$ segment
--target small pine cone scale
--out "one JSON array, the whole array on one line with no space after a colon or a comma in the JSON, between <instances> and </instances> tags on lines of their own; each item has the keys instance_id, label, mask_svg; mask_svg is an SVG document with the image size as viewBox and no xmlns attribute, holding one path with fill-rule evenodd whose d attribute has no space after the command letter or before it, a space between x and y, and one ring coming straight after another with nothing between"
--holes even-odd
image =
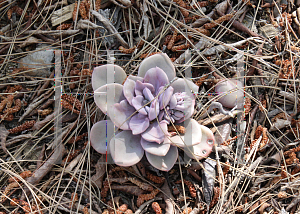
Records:
<instances>
[{"instance_id":1,"label":"small pine cone scale","mask_svg":"<svg viewBox=\"0 0 300 214\"><path fill-rule=\"evenodd\" d=\"M99 11L101 8L101 0L96 0L95 3L96 11Z\"/></svg>"},{"instance_id":2,"label":"small pine cone scale","mask_svg":"<svg viewBox=\"0 0 300 214\"><path fill-rule=\"evenodd\" d=\"M12 114L6 114L4 115L0 115L0 120L11 121L15 118L14 117Z\"/></svg>"},{"instance_id":3,"label":"small pine cone scale","mask_svg":"<svg viewBox=\"0 0 300 214\"><path fill-rule=\"evenodd\" d=\"M60 25L55 29L58 30L65 30L71 27L72 24L70 22L69 24L65 23Z\"/></svg>"},{"instance_id":4,"label":"small pine cone scale","mask_svg":"<svg viewBox=\"0 0 300 214\"><path fill-rule=\"evenodd\" d=\"M11 108L11 107L13 103L14 95L9 95L7 98L6 108Z\"/></svg>"},{"instance_id":5,"label":"small pine cone scale","mask_svg":"<svg viewBox=\"0 0 300 214\"><path fill-rule=\"evenodd\" d=\"M13 188L17 188L21 185L17 182L12 182L14 183L10 183L9 186L8 184L4 191L2 195L0 197L0 203L2 203L2 201L6 199L6 197Z\"/></svg>"},{"instance_id":6,"label":"small pine cone scale","mask_svg":"<svg viewBox=\"0 0 300 214\"><path fill-rule=\"evenodd\" d=\"M184 126L176 125L172 126L174 125L170 125L169 127L168 125L168 132L177 132L177 131L181 134L185 134L185 130L186 131Z\"/></svg>"},{"instance_id":7,"label":"small pine cone scale","mask_svg":"<svg viewBox=\"0 0 300 214\"><path fill-rule=\"evenodd\" d=\"M190 44L181 44L183 45L173 46L171 50L174 52L182 50L184 50L190 47Z\"/></svg>"},{"instance_id":8,"label":"small pine cone scale","mask_svg":"<svg viewBox=\"0 0 300 214\"><path fill-rule=\"evenodd\" d=\"M191 195L191 197L195 198L197 196L195 187L194 186L191 182L187 180L183 180L184 184L187 185L188 188ZM183 181L180 180L178 181L174 182L176 183L180 183Z\"/></svg>"},{"instance_id":9,"label":"small pine cone scale","mask_svg":"<svg viewBox=\"0 0 300 214\"><path fill-rule=\"evenodd\" d=\"M167 49L170 50L171 50L174 45L174 44L176 40L177 34L176 30L173 34L173 35L170 40L167 46Z\"/></svg>"},{"instance_id":10,"label":"small pine cone scale","mask_svg":"<svg viewBox=\"0 0 300 214\"><path fill-rule=\"evenodd\" d=\"M84 2L85 4L87 15L88 16L90 11L90 7L91 5L89 0L85 0Z\"/></svg>"},{"instance_id":11,"label":"small pine cone scale","mask_svg":"<svg viewBox=\"0 0 300 214\"><path fill-rule=\"evenodd\" d=\"M8 9L7 14L8 19L11 20L12 16L13 11L14 13L13 8L9 8L11 9Z\"/></svg>"},{"instance_id":12,"label":"small pine cone scale","mask_svg":"<svg viewBox=\"0 0 300 214\"><path fill-rule=\"evenodd\" d=\"M88 135L87 131L86 133L82 133L84 134L78 136L74 136L66 143L71 144L72 144L77 142L83 139L83 138L88 136Z\"/></svg>"},{"instance_id":13,"label":"small pine cone scale","mask_svg":"<svg viewBox=\"0 0 300 214\"><path fill-rule=\"evenodd\" d=\"M164 183L165 179L164 177L160 177L152 174L150 172L146 171L146 175L147 179L148 179L153 182L159 184L160 184Z\"/></svg>"},{"instance_id":14,"label":"small pine cone scale","mask_svg":"<svg viewBox=\"0 0 300 214\"><path fill-rule=\"evenodd\" d=\"M30 177L32 174L32 172L28 170L29 171L25 171L21 173L20 172L20 177L22 177L24 179ZM13 178L9 178L8 181L10 183L15 182L19 182L20 181L18 177L11 177Z\"/></svg>"},{"instance_id":15,"label":"small pine cone scale","mask_svg":"<svg viewBox=\"0 0 300 214\"><path fill-rule=\"evenodd\" d=\"M21 108L22 104L20 99L16 99L15 102L15 106L11 108L7 108L4 112L4 113L11 114L18 112Z\"/></svg>"},{"instance_id":16,"label":"small pine cone scale","mask_svg":"<svg viewBox=\"0 0 300 214\"><path fill-rule=\"evenodd\" d=\"M139 207L146 201L153 199L160 191L157 189L153 190L150 194L142 194L138 196L137 202L137 206Z\"/></svg>"},{"instance_id":17,"label":"small pine cone scale","mask_svg":"<svg viewBox=\"0 0 300 214\"><path fill-rule=\"evenodd\" d=\"M74 10L72 14L73 21L75 21L77 16L78 2L76 1L74 6Z\"/></svg>"},{"instance_id":18,"label":"small pine cone scale","mask_svg":"<svg viewBox=\"0 0 300 214\"><path fill-rule=\"evenodd\" d=\"M6 97L5 99L2 100L0 104L0 112L2 112L4 108L5 108L8 101Z\"/></svg>"},{"instance_id":19,"label":"small pine cone scale","mask_svg":"<svg viewBox=\"0 0 300 214\"><path fill-rule=\"evenodd\" d=\"M136 49L136 46L133 47L128 49L123 47L124 46L120 46L119 49L121 52L122 53L129 54L133 53Z\"/></svg>"},{"instance_id":20,"label":"small pine cone scale","mask_svg":"<svg viewBox=\"0 0 300 214\"><path fill-rule=\"evenodd\" d=\"M162 52L153 52L149 54L149 53L142 54L138 57L143 59L145 59L143 58L149 57L153 55L161 53Z\"/></svg>"},{"instance_id":21,"label":"small pine cone scale","mask_svg":"<svg viewBox=\"0 0 300 214\"><path fill-rule=\"evenodd\" d=\"M39 108L38 113L39 115L44 116L51 114L53 110L51 108L40 110Z\"/></svg>"},{"instance_id":22,"label":"small pine cone scale","mask_svg":"<svg viewBox=\"0 0 300 214\"><path fill-rule=\"evenodd\" d=\"M80 112L78 110L74 109L73 108L72 104L71 104L65 100L63 98L61 101L62 107L70 110L76 114L78 114L79 116Z\"/></svg>"},{"instance_id":23,"label":"small pine cone scale","mask_svg":"<svg viewBox=\"0 0 300 214\"><path fill-rule=\"evenodd\" d=\"M93 71L89 69L82 69L82 71L78 73L78 75L83 76L91 76Z\"/></svg>"},{"instance_id":24,"label":"small pine cone scale","mask_svg":"<svg viewBox=\"0 0 300 214\"><path fill-rule=\"evenodd\" d=\"M157 202L153 202L152 205L152 207L156 214L162 214L162 211L160 206Z\"/></svg>"},{"instance_id":25,"label":"small pine cone scale","mask_svg":"<svg viewBox=\"0 0 300 214\"><path fill-rule=\"evenodd\" d=\"M74 105L77 110L81 110L82 105L80 101L76 98L70 95L64 94L63 96L62 94L62 99L63 99L72 104L73 105L74 103Z\"/></svg>"},{"instance_id":26,"label":"small pine cone scale","mask_svg":"<svg viewBox=\"0 0 300 214\"><path fill-rule=\"evenodd\" d=\"M85 4L85 1L82 1L79 6L79 10L81 17L85 20L89 19L88 18Z\"/></svg>"},{"instance_id":27,"label":"small pine cone scale","mask_svg":"<svg viewBox=\"0 0 300 214\"><path fill-rule=\"evenodd\" d=\"M218 187L214 187L214 193L210 206L211 208L218 202L220 194L220 188Z\"/></svg>"}]
</instances>

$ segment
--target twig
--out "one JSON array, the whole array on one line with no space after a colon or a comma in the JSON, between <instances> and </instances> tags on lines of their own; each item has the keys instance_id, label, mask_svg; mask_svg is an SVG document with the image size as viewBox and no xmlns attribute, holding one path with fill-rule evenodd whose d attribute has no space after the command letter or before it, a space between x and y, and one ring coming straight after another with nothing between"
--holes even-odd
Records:
<instances>
[{"instance_id":1,"label":"twig","mask_svg":"<svg viewBox=\"0 0 300 214\"><path fill-rule=\"evenodd\" d=\"M50 157L41 167L34 171L33 175L27 180L27 183L30 184L34 185L38 183L52 168L54 165L61 161L65 150L65 148L63 144L60 144L54 151ZM29 191L29 189L26 189L26 191L24 191L22 195L21 200L24 200L26 195L28 195Z\"/></svg>"},{"instance_id":2,"label":"twig","mask_svg":"<svg viewBox=\"0 0 300 214\"><path fill-rule=\"evenodd\" d=\"M100 29L98 28L104 29L104 27L97 25L88 20L84 20L82 19L78 21L77 27L80 29Z\"/></svg>"},{"instance_id":3,"label":"twig","mask_svg":"<svg viewBox=\"0 0 300 214\"><path fill-rule=\"evenodd\" d=\"M50 97L54 92L55 91L49 90L43 97L43 98L36 102L31 103L27 108L24 114L20 117L19 122L20 122L33 110L42 103ZM51 94L48 94L49 93Z\"/></svg>"},{"instance_id":4,"label":"twig","mask_svg":"<svg viewBox=\"0 0 300 214\"><path fill-rule=\"evenodd\" d=\"M111 22L99 13L97 11L91 10L91 13L101 22L102 22L105 27L106 28L107 28L110 33L114 35L125 48L129 48L129 46L121 36L119 33L111 23Z\"/></svg>"},{"instance_id":5,"label":"twig","mask_svg":"<svg viewBox=\"0 0 300 214\"><path fill-rule=\"evenodd\" d=\"M55 81L51 78L54 78L54 70L50 75L48 80L45 81L45 82L38 91L37 93L37 97L38 96L42 95L40 94L44 92L44 88L45 90L49 85L51 81Z\"/></svg>"},{"instance_id":6,"label":"twig","mask_svg":"<svg viewBox=\"0 0 300 214\"><path fill-rule=\"evenodd\" d=\"M239 21L235 20L232 22L232 26L237 29L244 32L253 37L259 37L265 39L265 38L256 33L252 31L241 23ZM217 9L217 13L221 16L224 16L225 14L218 10Z\"/></svg>"},{"instance_id":7,"label":"twig","mask_svg":"<svg viewBox=\"0 0 300 214\"><path fill-rule=\"evenodd\" d=\"M29 35L34 35L39 34L55 36L73 36L77 34L83 32L79 29L77 30L52 30L48 31L40 30L29 30L22 33L22 34Z\"/></svg>"}]
</instances>

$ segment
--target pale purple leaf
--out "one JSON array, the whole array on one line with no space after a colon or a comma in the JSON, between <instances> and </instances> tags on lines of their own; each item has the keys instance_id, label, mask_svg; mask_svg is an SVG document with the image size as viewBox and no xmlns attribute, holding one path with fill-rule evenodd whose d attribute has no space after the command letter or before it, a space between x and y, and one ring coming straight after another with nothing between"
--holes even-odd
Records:
<instances>
[{"instance_id":1,"label":"pale purple leaf","mask_svg":"<svg viewBox=\"0 0 300 214\"><path fill-rule=\"evenodd\" d=\"M161 110L158 116L158 120L161 121L164 116L165 112L164 109L162 112Z\"/></svg>"},{"instance_id":2,"label":"pale purple leaf","mask_svg":"<svg viewBox=\"0 0 300 214\"><path fill-rule=\"evenodd\" d=\"M143 100L144 102L144 97L140 95L137 96L132 99L132 106L140 113L144 115L147 115L147 113L144 107L143 107L144 105Z\"/></svg>"},{"instance_id":3,"label":"pale purple leaf","mask_svg":"<svg viewBox=\"0 0 300 214\"><path fill-rule=\"evenodd\" d=\"M135 92L136 96L138 95L142 95L143 93L144 88L148 88L151 92L153 95L155 92L153 85L152 85L149 83L142 83L142 82L138 80L136 81Z\"/></svg>"},{"instance_id":4,"label":"pale purple leaf","mask_svg":"<svg viewBox=\"0 0 300 214\"><path fill-rule=\"evenodd\" d=\"M172 88L174 87L169 86L171 87L169 87L163 92L159 95L159 102L160 110L164 108L168 105L173 94L174 89Z\"/></svg>"},{"instance_id":5,"label":"pale purple leaf","mask_svg":"<svg viewBox=\"0 0 300 214\"><path fill-rule=\"evenodd\" d=\"M184 112L184 117L180 120L176 121L179 123L180 123L188 119L193 115L194 111L194 102L196 101L193 101L193 104L187 108Z\"/></svg>"},{"instance_id":6,"label":"pale purple leaf","mask_svg":"<svg viewBox=\"0 0 300 214\"><path fill-rule=\"evenodd\" d=\"M136 114L130 119L129 126L132 131L132 134L135 135L143 133L149 126L149 120L147 116L139 113L137 114Z\"/></svg>"},{"instance_id":7,"label":"pale purple leaf","mask_svg":"<svg viewBox=\"0 0 300 214\"><path fill-rule=\"evenodd\" d=\"M129 104L127 100L123 100L119 103L117 103L112 106L112 108L109 108L108 111L108 115L114 124L121 129L126 130L130 130L129 123L131 118L130 117L136 110L130 105Z\"/></svg>"},{"instance_id":8,"label":"pale purple leaf","mask_svg":"<svg viewBox=\"0 0 300 214\"><path fill-rule=\"evenodd\" d=\"M140 143L141 138L140 135L132 135L131 131L123 131L115 135L115 136L110 142L110 149L111 155L115 163L116 164L120 166L125 166L123 167L131 166L139 162L142 158L144 154L144 151Z\"/></svg>"},{"instance_id":9,"label":"pale purple leaf","mask_svg":"<svg viewBox=\"0 0 300 214\"><path fill-rule=\"evenodd\" d=\"M94 91L98 89L98 88L107 84L113 83L117 83L122 84L126 77L127 76L124 70L119 66L111 64L106 64L108 65L104 65L94 68L94 70L92 74L92 86ZM108 79L107 76L108 72L114 72L113 77L112 79Z\"/></svg>"},{"instance_id":10,"label":"pale purple leaf","mask_svg":"<svg viewBox=\"0 0 300 214\"><path fill-rule=\"evenodd\" d=\"M156 121L155 120L143 134L142 132L142 138L143 138L147 141L151 142L162 143L165 139L165 137L169 136L169 134L167 128L167 122L163 120L159 123Z\"/></svg>"},{"instance_id":11,"label":"pale purple leaf","mask_svg":"<svg viewBox=\"0 0 300 214\"><path fill-rule=\"evenodd\" d=\"M169 81L173 80L176 75L175 70L175 68L172 62L165 52L160 54L156 54L145 59L144 59L140 65L138 72L138 76L143 77L144 77L147 71L152 68L156 67L156 66L160 68L165 72L167 76Z\"/></svg>"},{"instance_id":12,"label":"pale purple leaf","mask_svg":"<svg viewBox=\"0 0 300 214\"><path fill-rule=\"evenodd\" d=\"M112 108L112 107L114 104L126 99L123 94L123 86L119 84L115 83L110 83L112 84L107 84L100 87L94 92L94 100L96 104L101 110L105 115L107 113L107 109ZM106 95L109 94L109 96Z\"/></svg>"},{"instance_id":13,"label":"pale purple leaf","mask_svg":"<svg viewBox=\"0 0 300 214\"><path fill-rule=\"evenodd\" d=\"M145 151L154 155L161 156L165 156L169 150L170 146L170 142L168 138L165 138L164 142L160 144L159 144L155 142L151 142L147 141L142 138L141 139L141 144L143 148Z\"/></svg>"},{"instance_id":14,"label":"pale purple leaf","mask_svg":"<svg viewBox=\"0 0 300 214\"><path fill-rule=\"evenodd\" d=\"M174 93L169 102L169 107L170 109L174 109L176 107L177 103L176 95Z\"/></svg>"},{"instance_id":15,"label":"pale purple leaf","mask_svg":"<svg viewBox=\"0 0 300 214\"><path fill-rule=\"evenodd\" d=\"M132 105L132 100L134 96L135 91L135 87L136 83L132 80L131 79L127 79L124 84L123 89L123 91L124 95L129 103L130 104Z\"/></svg>"},{"instance_id":16,"label":"pale purple leaf","mask_svg":"<svg viewBox=\"0 0 300 214\"><path fill-rule=\"evenodd\" d=\"M198 93L199 87L191 81L187 79L179 78L178 79L171 84L171 85L174 89L174 94L180 92L185 92L191 97L194 99L195 99L196 95L193 93Z\"/></svg>"},{"instance_id":17,"label":"pale purple leaf","mask_svg":"<svg viewBox=\"0 0 300 214\"><path fill-rule=\"evenodd\" d=\"M148 115L150 121L154 120L158 115L160 111L159 112L159 107L158 100L156 99L151 102L149 110Z\"/></svg>"},{"instance_id":18,"label":"pale purple leaf","mask_svg":"<svg viewBox=\"0 0 300 214\"><path fill-rule=\"evenodd\" d=\"M201 125L199 125L201 129L202 137L199 144L185 148L184 150L187 155L191 158L200 160L206 157L208 157L212 150L215 140L214 136L211 130L205 126Z\"/></svg>"},{"instance_id":19,"label":"pale purple leaf","mask_svg":"<svg viewBox=\"0 0 300 214\"><path fill-rule=\"evenodd\" d=\"M202 138L202 131L201 126L196 120L192 119L185 120L183 124L185 128L185 134L180 136L178 135L176 135L170 138L171 142L171 144L181 147L186 147L195 145L200 143Z\"/></svg>"},{"instance_id":20,"label":"pale purple leaf","mask_svg":"<svg viewBox=\"0 0 300 214\"><path fill-rule=\"evenodd\" d=\"M170 146L168 153L164 156L157 156L152 154L148 152L144 152L146 153L146 156L150 164L156 168L163 171L169 171L174 165L175 164L178 157L178 150L176 146Z\"/></svg>"},{"instance_id":21,"label":"pale purple leaf","mask_svg":"<svg viewBox=\"0 0 300 214\"><path fill-rule=\"evenodd\" d=\"M110 152L109 147L108 145L110 141L114 134L114 129L115 131L114 124L109 120L103 120L94 124L91 129L90 135L90 139L92 147L98 152L102 154L109 154Z\"/></svg>"},{"instance_id":22,"label":"pale purple leaf","mask_svg":"<svg viewBox=\"0 0 300 214\"><path fill-rule=\"evenodd\" d=\"M151 89L145 88L144 87L143 94L146 100L151 101L155 98L154 97L151 91L149 90Z\"/></svg>"},{"instance_id":23,"label":"pale purple leaf","mask_svg":"<svg viewBox=\"0 0 300 214\"><path fill-rule=\"evenodd\" d=\"M220 97L218 100L222 105L226 107L231 108L235 107L238 103L242 103L243 101L244 94L243 89L243 85L240 81L236 80L225 80L227 81L219 82L215 87L215 91Z\"/></svg>"},{"instance_id":24,"label":"pale purple leaf","mask_svg":"<svg viewBox=\"0 0 300 214\"><path fill-rule=\"evenodd\" d=\"M154 67L156 68L152 68L146 72L144 79L144 83L149 83L153 85L155 90L155 95L157 95L161 86L164 86L168 84L169 82L168 78L166 74L163 70L158 67Z\"/></svg>"}]
</instances>

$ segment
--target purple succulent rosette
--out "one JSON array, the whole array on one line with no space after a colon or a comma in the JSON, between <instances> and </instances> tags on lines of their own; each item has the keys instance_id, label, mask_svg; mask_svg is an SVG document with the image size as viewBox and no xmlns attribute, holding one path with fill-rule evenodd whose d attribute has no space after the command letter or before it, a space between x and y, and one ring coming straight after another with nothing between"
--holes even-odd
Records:
<instances>
[{"instance_id":1,"label":"purple succulent rosette","mask_svg":"<svg viewBox=\"0 0 300 214\"><path fill-rule=\"evenodd\" d=\"M193 92L198 92L198 87L192 81L176 77L175 69L169 57L165 54L156 54L145 59L139 67L138 76L128 76L126 80L126 74L122 68L116 65L105 65L95 68L92 77L92 83L94 91L94 98L95 102L102 112L107 114L110 120L100 121L92 126L91 133L91 144L96 151L103 154L110 153L116 164L122 166L130 166L139 162L145 153L150 164L160 170L167 171L171 169L175 163L178 157L178 147L182 147L188 156L195 159L201 159L208 156L212 150L214 139L213 133L206 127L201 125L191 117L194 112L195 99L196 97ZM168 132L167 126L174 124L183 124L186 128L186 133L181 136L177 135L173 136Z\"/></svg>"}]
</instances>

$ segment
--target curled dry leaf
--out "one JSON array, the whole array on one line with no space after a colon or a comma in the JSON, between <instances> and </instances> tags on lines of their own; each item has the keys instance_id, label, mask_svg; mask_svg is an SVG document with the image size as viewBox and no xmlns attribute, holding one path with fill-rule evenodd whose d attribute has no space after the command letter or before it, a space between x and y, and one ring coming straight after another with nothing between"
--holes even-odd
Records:
<instances>
[{"instance_id":1,"label":"curled dry leaf","mask_svg":"<svg viewBox=\"0 0 300 214\"><path fill-rule=\"evenodd\" d=\"M41 121L36 122L32 128L32 130L39 130L47 124L54 119L54 113L51 114L46 117L46 118Z\"/></svg>"},{"instance_id":2,"label":"curled dry leaf","mask_svg":"<svg viewBox=\"0 0 300 214\"><path fill-rule=\"evenodd\" d=\"M129 186L125 185L127 186L120 185L122 186L116 185L111 185L111 189L113 190L117 190L125 192L125 193L137 196L142 196L144 192L142 189L136 186Z\"/></svg>"},{"instance_id":3,"label":"curled dry leaf","mask_svg":"<svg viewBox=\"0 0 300 214\"><path fill-rule=\"evenodd\" d=\"M65 148L63 144L60 144L54 151L47 161L46 160L42 166L34 172L32 176L27 180L27 182L34 185L36 184L50 171L54 165L59 163L62 159L63 153L64 155Z\"/></svg>"},{"instance_id":4,"label":"curled dry leaf","mask_svg":"<svg viewBox=\"0 0 300 214\"><path fill-rule=\"evenodd\" d=\"M130 47L129 46L126 42L121 36L119 33L111 23L110 21L106 19L106 18L96 11L92 10L91 11L92 15L93 15L101 22L102 22L106 29L117 38L122 45L123 46L126 48Z\"/></svg>"},{"instance_id":5,"label":"curled dry leaf","mask_svg":"<svg viewBox=\"0 0 300 214\"><path fill-rule=\"evenodd\" d=\"M204 168L205 168L202 173L202 184L204 188L203 187L203 192L205 200L209 207L213 196L214 181L216 174L215 170L216 162L216 161L208 159L206 159L203 163Z\"/></svg>"},{"instance_id":6,"label":"curled dry leaf","mask_svg":"<svg viewBox=\"0 0 300 214\"><path fill-rule=\"evenodd\" d=\"M291 120L279 119L277 119L270 128L269 131L274 131L279 130L288 126L291 125Z\"/></svg>"},{"instance_id":7,"label":"curled dry leaf","mask_svg":"<svg viewBox=\"0 0 300 214\"><path fill-rule=\"evenodd\" d=\"M262 203L259 208L258 210L260 214L263 214L265 209L266 209L266 208L271 206L271 204L267 203Z\"/></svg>"},{"instance_id":8,"label":"curled dry leaf","mask_svg":"<svg viewBox=\"0 0 300 214\"><path fill-rule=\"evenodd\" d=\"M96 169L96 174L91 177L91 180L100 188L102 187L102 183L104 175L105 175L106 169L106 162L105 157L103 154L100 159L98 161L95 167Z\"/></svg>"},{"instance_id":9,"label":"curled dry leaf","mask_svg":"<svg viewBox=\"0 0 300 214\"><path fill-rule=\"evenodd\" d=\"M6 139L10 132L2 125L0 127L0 141L1 147L4 152L8 154L6 146Z\"/></svg>"}]
</instances>

